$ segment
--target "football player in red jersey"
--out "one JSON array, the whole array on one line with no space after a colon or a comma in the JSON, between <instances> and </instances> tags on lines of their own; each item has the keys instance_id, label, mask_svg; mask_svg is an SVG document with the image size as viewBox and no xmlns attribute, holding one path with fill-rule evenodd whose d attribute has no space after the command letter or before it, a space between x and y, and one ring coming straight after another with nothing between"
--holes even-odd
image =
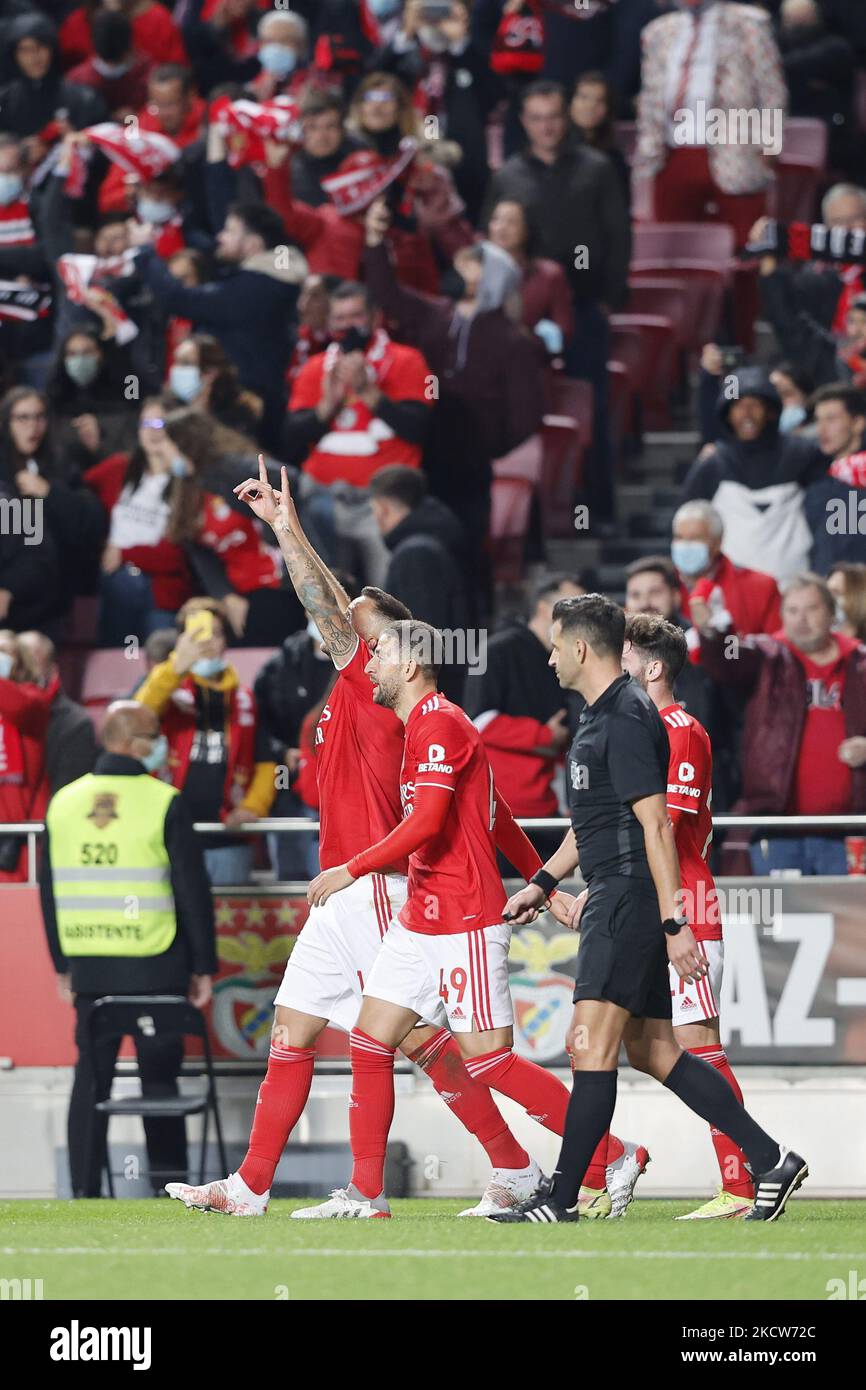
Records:
<instances>
[{"instance_id":1,"label":"football player in red jersey","mask_svg":"<svg viewBox=\"0 0 866 1390\"><path fill-rule=\"evenodd\" d=\"M310 884L309 901L319 907L339 898L398 858L409 857L408 897L389 927L366 983L361 1011L350 1037L353 1079L350 1131L354 1164L350 1185L314 1212L327 1216L390 1215L383 1188L386 1143L394 1108L393 1062L396 1049L422 1019L446 1023L458 1040L470 1074L523 1105L531 1116L561 1135L568 1101L568 1089L551 1073L513 1053L512 1012L507 965L511 928L503 919L506 897L496 859L497 847L527 880L540 868L540 858L497 793L481 737L465 713L436 690L442 635L425 623L404 620L383 630L367 664L377 706L394 711L407 729L400 786L404 820L389 835L341 865L326 869Z\"/></svg>"},{"instance_id":2,"label":"football player in red jersey","mask_svg":"<svg viewBox=\"0 0 866 1390\"><path fill-rule=\"evenodd\" d=\"M392 621L410 616L404 605L380 590L368 588L353 603L313 551L301 528L291 497L285 468L280 494L271 489L262 460L259 479L240 484L236 491L274 531L298 597L316 625L340 675L316 726L317 776L320 798L320 861L325 869L342 863L387 834L400 822L400 769L403 756L403 726L390 708L375 704L365 668L382 630ZM166 1190L188 1206L246 1216L265 1215L274 1173L292 1129L304 1110L312 1082L316 1039L330 1021L348 1032L357 1019L362 991L391 918L406 902L406 855L396 853L374 872L329 902L313 908L288 961L276 1002L267 1074L259 1091L248 1152L237 1173L200 1187L169 1183ZM425 1072L452 1112L483 1146L495 1170L481 1201L466 1214L482 1216L516 1203L534 1190L542 1176L538 1165L515 1140L491 1096L486 1076L476 1081L466 1069L454 1039L440 1021L414 1030L401 1050ZM313 1209L292 1215L347 1215L335 1198L330 1212ZM363 1215L382 1215L369 1204Z\"/></svg>"},{"instance_id":3,"label":"football player in red jersey","mask_svg":"<svg viewBox=\"0 0 866 1390\"><path fill-rule=\"evenodd\" d=\"M674 827L682 881L682 907L700 949L708 963L708 974L689 983L670 968L673 1020L679 1046L711 1063L723 1074L742 1103L742 1094L721 1042L718 1001L720 996L724 954L721 914L713 877L707 859L712 836L712 749L706 730L674 699L673 686L688 657L683 630L655 614L637 614L627 619L622 665L624 670L648 693L664 722L670 746L667 806ZM754 1190L743 1153L730 1139L714 1128L711 1132L721 1174L721 1188L716 1197L682 1219L717 1219L741 1216L753 1207Z\"/></svg>"}]
</instances>

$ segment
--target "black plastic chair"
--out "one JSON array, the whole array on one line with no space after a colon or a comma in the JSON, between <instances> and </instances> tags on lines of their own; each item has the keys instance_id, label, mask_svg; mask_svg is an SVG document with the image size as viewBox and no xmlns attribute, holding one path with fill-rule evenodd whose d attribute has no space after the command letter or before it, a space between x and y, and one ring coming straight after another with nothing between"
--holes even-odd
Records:
<instances>
[{"instance_id":1,"label":"black plastic chair","mask_svg":"<svg viewBox=\"0 0 866 1390\"><path fill-rule=\"evenodd\" d=\"M196 1037L201 1040L203 1051L202 1073L207 1077L206 1089L197 1096L182 1096L150 1099L142 1096L94 1102L94 1110L107 1116L138 1116L142 1118L166 1118L203 1114L199 1184L204 1182L210 1114L213 1115L222 1174L228 1170L217 1098L213 1063L205 1018L185 997L171 995L143 995L139 996L107 996L96 1000L89 1022L91 1049L110 1039L168 1036ZM105 1166L110 1197L115 1197L106 1133Z\"/></svg>"}]
</instances>

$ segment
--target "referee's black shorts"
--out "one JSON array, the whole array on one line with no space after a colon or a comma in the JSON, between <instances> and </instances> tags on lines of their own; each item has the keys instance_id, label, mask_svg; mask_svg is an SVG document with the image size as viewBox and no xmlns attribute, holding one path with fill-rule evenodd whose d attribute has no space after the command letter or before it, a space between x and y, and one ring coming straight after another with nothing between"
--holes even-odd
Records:
<instances>
[{"instance_id":1,"label":"referee's black shorts","mask_svg":"<svg viewBox=\"0 0 866 1390\"><path fill-rule=\"evenodd\" d=\"M573 1000L605 1000L628 1010L634 1017L671 1019L672 1015L666 940L660 917L656 892L651 880L619 876L593 880L580 921L580 942Z\"/></svg>"}]
</instances>

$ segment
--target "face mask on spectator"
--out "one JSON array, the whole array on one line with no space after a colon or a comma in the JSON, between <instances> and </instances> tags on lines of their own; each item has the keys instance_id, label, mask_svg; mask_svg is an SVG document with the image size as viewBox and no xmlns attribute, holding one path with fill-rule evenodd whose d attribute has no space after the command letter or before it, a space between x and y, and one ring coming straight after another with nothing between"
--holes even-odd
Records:
<instances>
[{"instance_id":1,"label":"face mask on spectator","mask_svg":"<svg viewBox=\"0 0 866 1390\"><path fill-rule=\"evenodd\" d=\"M806 409L802 405L793 404L783 407L779 419L779 433L789 433L798 427L806 418Z\"/></svg>"},{"instance_id":2,"label":"face mask on spectator","mask_svg":"<svg viewBox=\"0 0 866 1390\"><path fill-rule=\"evenodd\" d=\"M137 199L136 209L139 220L143 223L162 224L168 222L174 215L176 210L174 205L168 202L143 195Z\"/></svg>"},{"instance_id":3,"label":"face mask on spectator","mask_svg":"<svg viewBox=\"0 0 866 1390\"><path fill-rule=\"evenodd\" d=\"M297 63L297 55L294 50L278 43L270 42L262 45L259 49L258 56L261 66L268 72L279 78L284 78L295 70Z\"/></svg>"},{"instance_id":4,"label":"face mask on spectator","mask_svg":"<svg viewBox=\"0 0 866 1390\"><path fill-rule=\"evenodd\" d=\"M193 400L199 393L201 389L201 377L200 368L194 364L175 364L170 368L169 379L170 389L178 398L187 403Z\"/></svg>"},{"instance_id":5,"label":"face mask on spectator","mask_svg":"<svg viewBox=\"0 0 866 1390\"><path fill-rule=\"evenodd\" d=\"M0 205L7 206L20 197L23 189L23 179L19 173L2 173L0 177Z\"/></svg>"},{"instance_id":6,"label":"face mask on spectator","mask_svg":"<svg viewBox=\"0 0 866 1390\"><path fill-rule=\"evenodd\" d=\"M369 7L377 20L386 20L394 16L401 9L401 0L368 0Z\"/></svg>"},{"instance_id":7,"label":"face mask on spectator","mask_svg":"<svg viewBox=\"0 0 866 1390\"><path fill-rule=\"evenodd\" d=\"M93 383L99 373L100 361L97 356L90 354L72 354L64 358L65 369L72 382L81 387L86 387Z\"/></svg>"},{"instance_id":8,"label":"face mask on spectator","mask_svg":"<svg viewBox=\"0 0 866 1390\"><path fill-rule=\"evenodd\" d=\"M171 460L170 467L170 472L173 477L182 478L187 478L190 474L190 469L185 459L178 454Z\"/></svg>"},{"instance_id":9,"label":"face mask on spectator","mask_svg":"<svg viewBox=\"0 0 866 1390\"><path fill-rule=\"evenodd\" d=\"M848 620L846 612L841 602L837 601L835 605L835 611L833 625L833 630L839 630L845 626Z\"/></svg>"},{"instance_id":10,"label":"face mask on spectator","mask_svg":"<svg viewBox=\"0 0 866 1390\"><path fill-rule=\"evenodd\" d=\"M153 739L150 753L140 760L149 773L157 771L166 763L168 753L168 739L163 733Z\"/></svg>"},{"instance_id":11,"label":"face mask on spectator","mask_svg":"<svg viewBox=\"0 0 866 1390\"><path fill-rule=\"evenodd\" d=\"M5 679L10 679L14 666L14 658L11 654L4 652L0 652L0 678Z\"/></svg>"},{"instance_id":12,"label":"face mask on spectator","mask_svg":"<svg viewBox=\"0 0 866 1390\"><path fill-rule=\"evenodd\" d=\"M192 664L191 670L195 674L206 679L211 679L219 675L225 670L226 662L224 657L215 657L213 658L201 659Z\"/></svg>"},{"instance_id":13,"label":"face mask on spectator","mask_svg":"<svg viewBox=\"0 0 866 1390\"><path fill-rule=\"evenodd\" d=\"M673 540L671 548L671 557L676 568L682 573L688 576L700 574L710 566L710 554L708 544L702 541L693 541Z\"/></svg>"}]
</instances>

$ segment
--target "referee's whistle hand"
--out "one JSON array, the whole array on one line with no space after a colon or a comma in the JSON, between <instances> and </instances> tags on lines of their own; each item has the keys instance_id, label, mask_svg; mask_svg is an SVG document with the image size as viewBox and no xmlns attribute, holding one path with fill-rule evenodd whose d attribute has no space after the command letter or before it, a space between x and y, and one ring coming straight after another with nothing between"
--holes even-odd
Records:
<instances>
[{"instance_id":1,"label":"referee's whistle hand","mask_svg":"<svg viewBox=\"0 0 866 1390\"><path fill-rule=\"evenodd\" d=\"M679 977L689 983L693 983L702 978L708 973L708 964L698 947L689 926L683 926L677 934L666 938L669 959Z\"/></svg>"}]
</instances>

